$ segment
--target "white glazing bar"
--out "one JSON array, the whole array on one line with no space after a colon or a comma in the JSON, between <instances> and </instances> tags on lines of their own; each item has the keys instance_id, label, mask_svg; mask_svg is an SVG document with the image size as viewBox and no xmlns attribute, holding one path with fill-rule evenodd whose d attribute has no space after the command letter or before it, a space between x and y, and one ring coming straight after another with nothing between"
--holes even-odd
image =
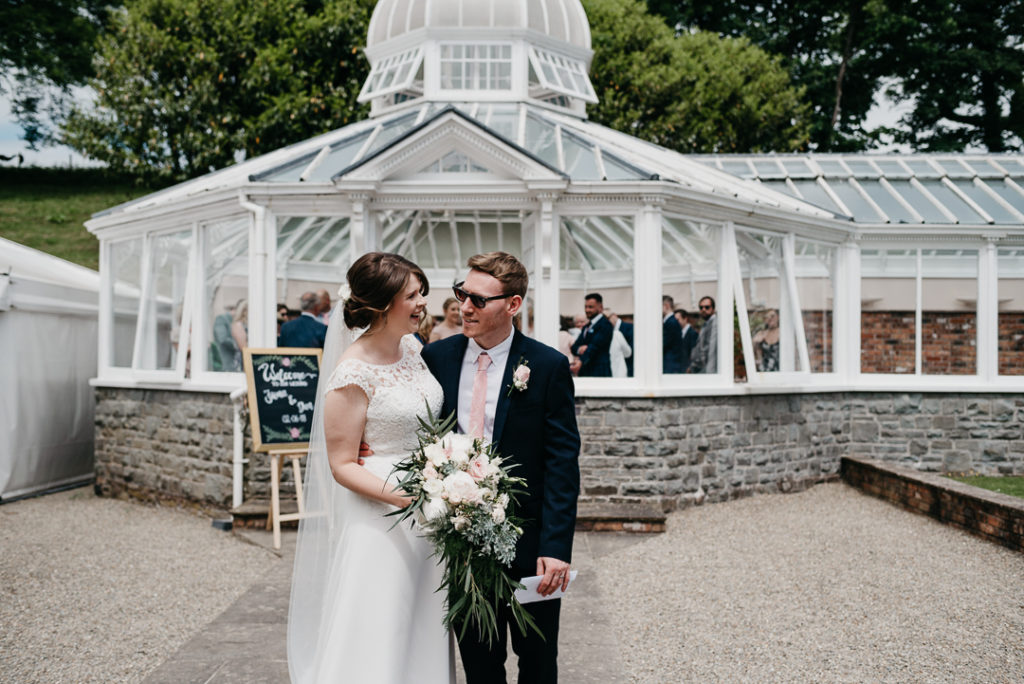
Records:
<instances>
[{"instance_id":1,"label":"white glazing bar","mask_svg":"<svg viewBox=\"0 0 1024 684\"><path fill-rule=\"evenodd\" d=\"M596 164L600 178L605 180L607 179L607 175L600 146L595 144L593 148Z\"/></svg>"},{"instance_id":2,"label":"white glazing bar","mask_svg":"<svg viewBox=\"0 0 1024 684\"><path fill-rule=\"evenodd\" d=\"M558 169L564 173L566 171L564 150L562 136L562 130L561 125L555 125L554 130L554 136L556 145L557 161Z\"/></svg>"},{"instance_id":3,"label":"white glazing bar","mask_svg":"<svg viewBox=\"0 0 1024 684\"><path fill-rule=\"evenodd\" d=\"M796 338L797 351L800 361L800 370L810 373L810 365L809 354L795 274L795 235L787 234L783 239L783 252L784 274L793 325Z\"/></svg>"},{"instance_id":4,"label":"white glazing bar","mask_svg":"<svg viewBox=\"0 0 1024 684\"><path fill-rule=\"evenodd\" d=\"M1005 184L1013 189L1017 192L1024 198L1024 188L1016 182L1010 177L1003 178Z\"/></svg>"},{"instance_id":5,"label":"white glazing bar","mask_svg":"<svg viewBox=\"0 0 1024 684\"><path fill-rule=\"evenodd\" d=\"M743 355L747 371L747 383L756 385L760 380L756 365L749 322L749 314L743 284L734 225L730 222L726 224L728 233L727 238L727 254L728 268L731 272L732 291L739 325ZM716 307L719 329L719 372L731 374L733 366L731 355L733 348L731 305L727 311ZM727 345L722 333L722 329L728 320L729 335Z\"/></svg>"},{"instance_id":6,"label":"white glazing bar","mask_svg":"<svg viewBox=\"0 0 1024 684\"><path fill-rule=\"evenodd\" d=\"M820 175L816 180L817 183L837 206L844 215L853 217L854 215L846 205L832 189L828 182Z\"/></svg>"},{"instance_id":7,"label":"white glazing bar","mask_svg":"<svg viewBox=\"0 0 1024 684\"><path fill-rule=\"evenodd\" d=\"M916 178L911 178L909 183L923 195L952 223L959 223L958 218L944 205Z\"/></svg>"},{"instance_id":8,"label":"white glazing bar","mask_svg":"<svg viewBox=\"0 0 1024 684\"><path fill-rule=\"evenodd\" d=\"M635 215L634 252L639 258L634 259L634 278L636 285L634 295L634 375L642 387L655 387L660 385L662 352L661 347L662 335L661 331L662 261L661 246L662 214L660 206L646 203Z\"/></svg>"},{"instance_id":9,"label":"white glazing bar","mask_svg":"<svg viewBox=\"0 0 1024 684\"><path fill-rule=\"evenodd\" d=\"M902 206L914 217L917 222L921 223L925 223L925 219L895 188L886 178L881 177L877 180L881 186Z\"/></svg>"},{"instance_id":10,"label":"white glazing bar","mask_svg":"<svg viewBox=\"0 0 1024 684\"><path fill-rule=\"evenodd\" d=\"M991 188L987 182L977 177L973 179L974 185L979 188L994 201L1010 213L1019 221L1024 222L1024 214Z\"/></svg>"},{"instance_id":11,"label":"white glazing bar","mask_svg":"<svg viewBox=\"0 0 1024 684\"><path fill-rule=\"evenodd\" d=\"M143 354L144 328L147 319L151 317L147 316L147 302L152 284L152 279L150 275L151 267L152 235L146 234L143 239L143 249L141 262L139 303L131 366L134 373L140 369Z\"/></svg>"},{"instance_id":12,"label":"white glazing bar","mask_svg":"<svg viewBox=\"0 0 1024 684\"><path fill-rule=\"evenodd\" d=\"M383 124L378 124L369 135L357 153L352 159L351 164L354 164L362 159L366 152L371 146L383 128Z\"/></svg>"},{"instance_id":13,"label":"white glazing bar","mask_svg":"<svg viewBox=\"0 0 1024 684\"><path fill-rule=\"evenodd\" d=\"M300 181L307 181L311 175L323 162L329 155L331 150L330 145L325 145L300 175L299 178Z\"/></svg>"},{"instance_id":14,"label":"white glazing bar","mask_svg":"<svg viewBox=\"0 0 1024 684\"><path fill-rule=\"evenodd\" d=\"M113 333L114 309L114 280L112 276L111 242L104 241L100 243L99 258L99 269L100 279L98 325L98 353L97 364L98 374L100 378L106 377L114 362L114 347L115 337Z\"/></svg>"},{"instance_id":15,"label":"white glazing bar","mask_svg":"<svg viewBox=\"0 0 1024 684\"><path fill-rule=\"evenodd\" d=\"M188 271L186 277L182 306L182 314L179 326L178 345L175 372L180 381L185 379L189 345L194 342L193 337L195 333L192 324L193 313L199 298L197 283L203 280L199 277L200 265L198 256L199 234L198 224L194 223L191 230L190 251L188 257ZM193 344L190 348L206 348Z\"/></svg>"},{"instance_id":16,"label":"white glazing bar","mask_svg":"<svg viewBox=\"0 0 1024 684\"><path fill-rule=\"evenodd\" d=\"M853 177L849 177L848 182L855 190L883 219L887 223L892 223L893 221L864 189L858 181Z\"/></svg>"},{"instance_id":17,"label":"white glazing bar","mask_svg":"<svg viewBox=\"0 0 1024 684\"><path fill-rule=\"evenodd\" d=\"M987 382L995 381L998 376L998 337L999 333L998 306L998 250L994 241L990 240L978 252L977 345L977 373L980 381Z\"/></svg>"},{"instance_id":18,"label":"white glazing bar","mask_svg":"<svg viewBox=\"0 0 1024 684\"><path fill-rule=\"evenodd\" d=\"M923 334L922 325L923 321L922 306L922 296L923 292L922 285L922 251L919 247L916 251L916 268L915 291L916 304L915 309L915 375L921 376L923 363L922 356L922 348Z\"/></svg>"}]
</instances>

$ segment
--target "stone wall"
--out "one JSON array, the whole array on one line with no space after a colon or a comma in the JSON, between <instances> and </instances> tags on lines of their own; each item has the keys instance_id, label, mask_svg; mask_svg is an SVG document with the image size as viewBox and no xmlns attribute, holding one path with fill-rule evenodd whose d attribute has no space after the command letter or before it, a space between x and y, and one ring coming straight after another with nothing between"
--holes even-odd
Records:
<instances>
[{"instance_id":1,"label":"stone wall","mask_svg":"<svg viewBox=\"0 0 1024 684\"><path fill-rule=\"evenodd\" d=\"M840 457L855 454L923 470L1024 475L1024 396L998 395L851 392L838 393L632 399L579 398L578 417L583 443L580 461L584 504L653 504L663 511L707 501L722 501L759 492L792 491L838 477ZM226 394L99 388L96 407L96 486L102 494L183 500L209 508L231 507L232 407ZM245 500L269 498L269 458L253 453L246 437ZM294 492L289 468L284 469L282 491L286 497Z\"/></svg>"},{"instance_id":2,"label":"stone wall","mask_svg":"<svg viewBox=\"0 0 1024 684\"><path fill-rule=\"evenodd\" d=\"M578 404L578 419L583 439L581 467L584 501L630 504L655 503L666 511L691 504L732 499L760 492L791 491L838 477L840 457L853 453L922 470L1011 474L1024 474L1024 444L1021 440L1024 417L1024 398L1002 395L852 393L644 399L581 399Z\"/></svg>"},{"instance_id":3,"label":"stone wall","mask_svg":"<svg viewBox=\"0 0 1024 684\"><path fill-rule=\"evenodd\" d=\"M97 492L107 496L127 495L142 499L184 501L209 509L230 509L232 501L233 411L227 394L152 390L97 388L96 393L96 428L95 459ZM252 453L248 422L244 423L245 457L243 493L245 499L269 499L270 468L268 456ZM289 467L283 470L281 490L284 496L294 497L294 483Z\"/></svg>"}]
</instances>

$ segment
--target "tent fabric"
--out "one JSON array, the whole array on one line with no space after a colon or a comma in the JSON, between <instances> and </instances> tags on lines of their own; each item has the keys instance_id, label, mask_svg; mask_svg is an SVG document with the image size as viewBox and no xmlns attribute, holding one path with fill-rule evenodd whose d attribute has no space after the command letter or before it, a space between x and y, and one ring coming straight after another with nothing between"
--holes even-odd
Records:
<instances>
[{"instance_id":1,"label":"tent fabric","mask_svg":"<svg viewBox=\"0 0 1024 684\"><path fill-rule=\"evenodd\" d=\"M6 381L0 387L0 502L93 478L94 415L94 394L88 380L96 375L97 363L99 273L10 241L0 238L0 368Z\"/></svg>"}]
</instances>

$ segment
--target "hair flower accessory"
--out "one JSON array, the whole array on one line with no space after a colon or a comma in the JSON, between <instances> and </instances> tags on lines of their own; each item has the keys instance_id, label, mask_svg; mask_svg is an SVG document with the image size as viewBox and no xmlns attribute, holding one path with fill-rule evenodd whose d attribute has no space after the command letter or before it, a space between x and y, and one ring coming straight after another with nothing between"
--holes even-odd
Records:
<instances>
[{"instance_id":1,"label":"hair flower accessory","mask_svg":"<svg viewBox=\"0 0 1024 684\"><path fill-rule=\"evenodd\" d=\"M527 360L521 356L519 361L513 372L512 382L509 388L507 396L511 396L513 391L517 391L521 392L527 389L530 376L530 370Z\"/></svg>"},{"instance_id":2,"label":"hair flower accessory","mask_svg":"<svg viewBox=\"0 0 1024 684\"><path fill-rule=\"evenodd\" d=\"M342 306L352 297L352 292L351 288L347 282L343 282L339 287L337 294L338 299L339 299Z\"/></svg>"}]
</instances>

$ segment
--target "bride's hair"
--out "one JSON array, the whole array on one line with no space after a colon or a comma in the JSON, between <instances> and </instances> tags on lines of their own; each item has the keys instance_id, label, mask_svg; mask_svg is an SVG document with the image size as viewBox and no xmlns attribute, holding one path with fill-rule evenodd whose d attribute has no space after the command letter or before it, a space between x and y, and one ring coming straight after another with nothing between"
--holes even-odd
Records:
<instances>
[{"instance_id":1,"label":"bride's hair","mask_svg":"<svg viewBox=\"0 0 1024 684\"><path fill-rule=\"evenodd\" d=\"M416 264L397 254L381 252L369 252L355 261L348 271L347 278L352 295L345 302L343 312L345 324L352 329L373 327L383 319L392 301L405 287L412 275L417 276L421 284L421 291L424 296L429 293L429 283L423 271Z\"/></svg>"}]
</instances>

